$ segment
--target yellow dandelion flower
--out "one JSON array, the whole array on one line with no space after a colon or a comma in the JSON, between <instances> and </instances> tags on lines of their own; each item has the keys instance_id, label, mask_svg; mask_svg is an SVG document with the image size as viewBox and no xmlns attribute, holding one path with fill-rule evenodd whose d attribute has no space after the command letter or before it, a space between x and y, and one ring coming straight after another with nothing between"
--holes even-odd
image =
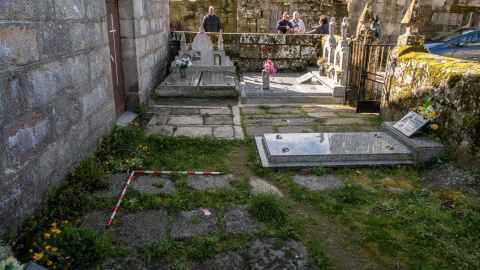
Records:
<instances>
[{"instance_id":1,"label":"yellow dandelion flower","mask_svg":"<svg viewBox=\"0 0 480 270\"><path fill-rule=\"evenodd\" d=\"M34 253L33 259L35 260L39 260L43 257L43 253Z\"/></svg>"},{"instance_id":2,"label":"yellow dandelion flower","mask_svg":"<svg viewBox=\"0 0 480 270\"><path fill-rule=\"evenodd\" d=\"M440 127L436 124L433 124L431 127L431 129L436 130Z\"/></svg>"},{"instance_id":3,"label":"yellow dandelion flower","mask_svg":"<svg viewBox=\"0 0 480 270\"><path fill-rule=\"evenodd\" d=\"M33 246L36 246L37 245L36 242L33 242Z\"/></svg>"},{"instance_id":4,"label":"yellow dandelion flower","mask_svg":"<svg viewBox=\"0 0 480 270\"><path fill-rule=\"evenodd\" d=\"M52 227L56 227L58 225L56 223L52 223Z\"/></svg>"},{"instance_id":5,"label":"yellow dandelion flower","mask_svg":"<svg viewBox=\"0 0 480 270\"><path fill-rule=\"evenodd\" d=\"M49 239L51 235L49 233L45 233L44 237L45 239Z\"/></svg>"},{"instance_id":6,"label":"yellow dandelion flower","mask_svg":"<svg viewBox=\"0 0 480 270\"><path fill-rule=\"evenodd\" d=\"M142 145L139 145L139 148L142 148Z\"/></svg>"},{"instance_id":7,"label":"yellow dandelion flower","mask_svg":"<svg viewBox=\"0 0 480 270\"><path fill-rule=\"evenodd\" d=\"M47 250L49 250L51 247L52 246L48 245L44 248Z\"/></svg>"},{"instance_id":8,"label":"yellow dandelion flower","mask_svg":"<svg viewBox=\"0 0 480 270\"><path fill-rule=\"evenodd\" d=\"M163 145L161 145L161 148L163 148Z\"/></svg>"},{"instance_id":9,"label":"yellow dandelion flower","mask_svg":"<svg viewBox=\"0 0 480 270\"><path fill-rule=\"evenodd\" d=\"M29 253L32 253L33 251L33 249L29 249Z\"/></svg>"},{"instance_id":10,"label":"yellow dandelion flower","mask_svg":"<svg viewBox=\"0 0 480 270\"><path fill-rule=\"evenodd\" d=\"M50 250L53 252L57 251L58 249L55 247L54 247Z\"/></svg>"},{"instance_id":11,"label":"yellow dandelion flower","mask_svg":"<svg viewBox=\"0 0 480 270\"><path fill-rule=\"evenodd\" d=\"M133 162L135 159L132 159Z\"/></svg>"},{"instance_id":12,"label":"yellow dandelion flower","mask_svg":"<svg viewBox=\"0 0 480 270\"><path fill-rule=\"evenodd\" d=\"M66 220L64 221L62 221L62 223L67 224L69 222Z\"/></svg>"},{"instance_id":13,"label":"yellow dandelion flower","mask_svg":"<svg viewBox=\"0 0 480 270\"><path fill-rule=\"evenodd\" d=\"M47 267L48 266L52 265L52 261L48 261L47 263Z\"/></svg>"},{"instance_id":14,"label":"yellow dandelion flower","mask_svg":"<svg viewBox=\"0 0 480 270\"><path fill-rule=\"evenodd\" d=\"M109 174L109 171L106 171L106 174Z\"/></svg>"},{"instance_id":15,"label":"yellow dandelion flower","mask_svg":"<svg viewBox=\"0 0 480 270\"><path fill-rule=\"evenodd\" d=\"M151 153L152 152L148 152L149 156Z\"/></svg>"}]
</instances>

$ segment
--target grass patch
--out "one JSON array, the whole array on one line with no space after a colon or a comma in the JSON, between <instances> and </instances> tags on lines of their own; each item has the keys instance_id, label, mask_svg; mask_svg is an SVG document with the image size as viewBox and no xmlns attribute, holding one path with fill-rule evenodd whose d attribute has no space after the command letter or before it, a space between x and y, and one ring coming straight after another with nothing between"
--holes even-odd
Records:
<instances>
[{"instance_id":1,"label":"grass patch","mask_svg":"<svg viewBox=\"0 0 480 270\"><path fill-rule=\"evenodd\" d=\"M253 216L257 217L260 221L265 222L271 224L281 224L285 221L287 216L286 212L284 208L285 204L281 199L277 193L271 192L265 193L260 193L251 197L250 204L247 209Z\"/></svg>"}]
</instances>

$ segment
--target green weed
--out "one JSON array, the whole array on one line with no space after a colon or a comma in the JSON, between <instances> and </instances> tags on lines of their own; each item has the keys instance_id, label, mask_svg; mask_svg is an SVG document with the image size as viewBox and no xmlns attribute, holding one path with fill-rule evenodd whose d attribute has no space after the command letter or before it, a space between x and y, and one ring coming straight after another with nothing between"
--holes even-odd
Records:
<instances>
[{"instance_id":1,"label":"green weed","mask_svg":"<svg viewBox=\"0 0 480 270\"><path fill-rule=\"evenodd\" d=\"M322 166L320 165L316 167L313 170L314 175L319 176L319 177L323 176L327 174L327 170Z\"/></svg>"},{"instance_id":2,"label":"green weed","mask_svg":"<svg viewBox=\"0 0 480 270\"><path fill-rule=\"evenodd\" d=\"M182 247L181 243L172 238L168 237L164 239L159 243L157 242L151 242L143 245L138 249L138 253L139 257L148 261L155 259L164 258L167 254L171 253L175 253L179 251Z\"/></svg>"},{"instance_id":3,"label":"green weed","mask_svg":"<svg viewBox=\"0 0 480 270\"><path fill-rule=\"evenodd\" d=\"M251 197L250 204L247 209L253 216L257 217L260 221L272 224L281 224L285 221L287 214L284 208L285 204L281 199L277 193L271 192L266 192L257 194Z\"/></svg>"},{"instance_id":4,"label":"green weed","mask_svg":"<svg viewBox=\"0 0 480 270\"><path fill-rule=\"evenodd\" d=\"M189 246L188 255L191 258L198 261L203 262L208 259L212 258L222 250L220 248L218 236L208 236L204 237L193 238L191 246Z\"/></svg>"}]
</instances>

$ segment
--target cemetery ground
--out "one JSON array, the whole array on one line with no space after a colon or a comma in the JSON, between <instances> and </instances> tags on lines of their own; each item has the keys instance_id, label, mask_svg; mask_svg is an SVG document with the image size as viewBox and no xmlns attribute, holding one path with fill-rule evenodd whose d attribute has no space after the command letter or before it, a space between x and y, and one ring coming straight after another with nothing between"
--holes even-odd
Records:
<instances>
[{"instance_id":1,"label":"cemetery ground","mask_svg":"<svg viewBox=\"0 0 480 270\"><path fill-rule=\"evenodd\" d=\"M478 198L480 186L480 172L460 169L451 158L448 150L434 162L412 166L346 168L313 167L300 169L270 171L262 168L252 138L256 135L269 132L343 132L377 131L381 122L377 115L358 114L349 106L273 105L238 106L233 99L188 99L163 98L140 107L136 120L125 127L116 127L103 138L95 155L87 158L70 172L65 183L52 191L34 218L28 218L25 229L6 237L21 261L33 260L50 269L386 269L478 269L480 265L480 216ZM225 175L134 175L110 228L105 227L130 175L133 170L218 171Z\"/></svg>"}]
</instances>

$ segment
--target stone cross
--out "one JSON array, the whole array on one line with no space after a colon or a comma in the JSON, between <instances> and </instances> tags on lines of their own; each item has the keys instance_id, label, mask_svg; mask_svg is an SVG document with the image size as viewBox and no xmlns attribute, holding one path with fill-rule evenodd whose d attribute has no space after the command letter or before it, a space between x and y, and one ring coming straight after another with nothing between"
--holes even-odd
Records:
<instances>
[{"instance_id":1,"label":"stone cross","mask_svg":"<svg viewBox=\"0 0 480 270\"><path fill-rule=\"evenodd\" d=\"M183 31L182 30L181 39L181 50L187 50L186 41L186 39Z\"/></svg>"},{"instance_id":2,"label":"stone cross","mask_svg":"<svg viewBox=\"0 0 480 270\"><path fill-rule=\"evenodd\" d=\"M203 9L200 9L200 11L196 13L196 16L200 17L199 18L200 26L199 30L200 32L204 32L205 31L203 27L203 20L206 14L206 13L203 12Z\"/></svg>"},{"instance_id":3,"label":"stone cross","mask_svg":"<svg viewBox=\"0 0 480 270\"><path fill-rule=\"evenodd\" d=\"M341 25L341 30L342 40L346 40L347 36L348 26L349 26L348 17L345 17L344 16L343 21Z\"/></svg>"},{"instance_id":4,"label":"stone cross","mask_svg":"<svg viewBox=\"0 0 480 270\"><path fill-rule=\"evenodd\" d=\"M335 18L333 17L331 17L329 25L329 31L330 37L334 37L335 22Z\"/></svg>"}]
</instances>

